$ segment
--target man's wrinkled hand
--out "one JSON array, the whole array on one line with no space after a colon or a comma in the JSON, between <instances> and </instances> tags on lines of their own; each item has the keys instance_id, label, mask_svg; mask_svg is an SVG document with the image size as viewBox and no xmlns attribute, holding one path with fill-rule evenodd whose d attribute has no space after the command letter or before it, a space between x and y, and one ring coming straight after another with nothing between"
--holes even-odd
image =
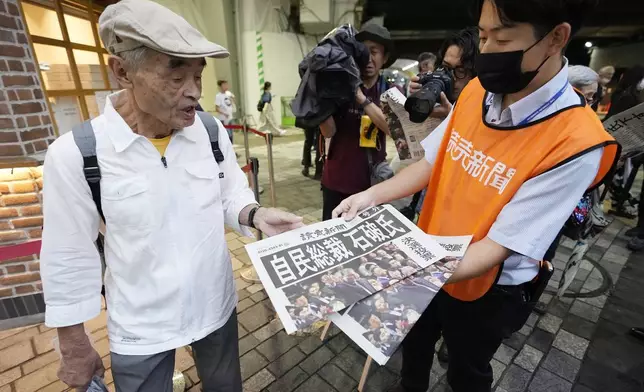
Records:
<instances>
[{"instance_id":1,"label":"man's wrinkled hand","mask_svg":"<svg viewBox=\"0 0 644 392\"><path fill-rule=\"evenodd\" d=\"M96 375L100 377L104 377L105 369L101 358L88 341L86 345L74 347L68 347L64 350L61 341L61 350L62 356L58 373L59 379L72 388L78 388L82 390L86 390L91 382L92 378Z\"/></svg>"},{"instance_id":2,"label":"man's wrinkled hand","mask_svg":"<svg viewBox=\"0 0 644 392\"><path fill-rule=\"evenodd\" d=\"M256 213L254 217L254 226L266 235L270 237L299 228L304 226L302 218L291 213L272 208L260 208Z\"/></svg>"}]
</instances>

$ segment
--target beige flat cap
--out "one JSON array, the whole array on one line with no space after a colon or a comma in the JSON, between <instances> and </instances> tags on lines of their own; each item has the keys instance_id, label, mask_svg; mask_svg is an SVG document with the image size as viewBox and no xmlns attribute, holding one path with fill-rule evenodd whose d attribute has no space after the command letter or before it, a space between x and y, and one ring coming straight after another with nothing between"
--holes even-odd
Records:
<instances>
[{"instance_id":1,"label":"beige flat cap","mask_svg":"<svg viewBox=\"0 0 644 392\"><path fill-rule=\"evenodd\" d=\"M229 56L227 49L206 39L203 35L183 18L170 10L152 1L146 0L124 0L109 6L104 10L99 19L99 33L106 49L112 54L116 54L144 46L171 56L183 58L194 58L205 57L224 58Z\"/></svg>"}]
</instances>

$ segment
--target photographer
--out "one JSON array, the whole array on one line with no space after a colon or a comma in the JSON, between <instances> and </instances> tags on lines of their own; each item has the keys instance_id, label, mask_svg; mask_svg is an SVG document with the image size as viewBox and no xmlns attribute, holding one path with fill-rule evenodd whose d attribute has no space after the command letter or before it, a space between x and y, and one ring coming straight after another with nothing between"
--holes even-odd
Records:
<instances>
[{"instance_id":1,"label":"photographer","mask_svg":"<svg viewBox=\"0 0 644 392\"><path fill-rule=\"evenodd\" d=\"M427 391L433 357L429 355L441 332L449 350L448 382L455 392L490 392L493 380L490 361L503 339L522 327L552 274L552 268L539 262L586 190L600 184L611 170L619 153L619 146L604 129L582 95L576 93L567 80L567 59L562 55L572 35L581 28L582 16L593 7L590 0L567 2L556 0L479 0L479 53L476 59L477 76L463 90L450 115L423 143L427 158L412 165L396 176L342 202L332 215L353 219L358 211L412 194L427 186L427 197L417 226L430 235L473 235L473 240L457 269L426 309L403 343L402 384L395 390L407 392Z\"/></svg>"},{"instance_id":2,"label":"photographer","mask_svg":"<svg viewBox=\"0 0 644 392\"><path fill-rule=\"evenodd\" d=\"M476 76L474 64L478 47L478 31L474 26L454 33L443 42L439 52L439 56L436 66L451 73L453 80L453 90L451 94L452 102L450 102L445 94L441 92L440 106L435 107L430 115L432 118L444 120L450 112L453 104L458 98L461 92L470 80ZM417 210L419 214L424 197L424 191L414 197L408 207L411 211L409 216L415 216ZM392 168L396 174L414 161L401 163L397 154L392 161ZM416 93L422 86L418 82L420 77L415 76L410 84L410 93ZM428 124L426 136L430 134L438 124L438 121ZM419 62L423 57L424 53L419 56ZM425 69L421 67L421 73Z\"/></svg>"},{"instance_id":3,"label":"photographer","mask_svg":"<svg viewBox=\"0 0 644 392\"><path fill-rule=\"evenodd\" d=\"M332 138L328 149L322 177L323 205L323 220L331 219L332 211L346 198L369 188L371 184L371 167L386 161L386 136L389 130L385 116L380 107L380 95L387 89L387 85L379 72L396 61L393 55L393 42L387 28L373 24L367 24L356 36L357 40L364 43L370 51L370 59L366 69L361 70L363 85L357 89L355 101L347 105L319 125L324 138ZM367 146L361 129L370 126L364 121L374 123L373 131L377 132L375 139L375 146Z\"/></svg>"}]
</instances>

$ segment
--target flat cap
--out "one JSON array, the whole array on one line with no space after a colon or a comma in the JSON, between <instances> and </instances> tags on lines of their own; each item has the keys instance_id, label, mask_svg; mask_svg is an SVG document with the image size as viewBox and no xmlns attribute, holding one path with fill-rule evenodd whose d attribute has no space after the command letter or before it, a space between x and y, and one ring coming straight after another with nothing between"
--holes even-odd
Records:
<instances>
[{"instance_id":1,"label":"flat cap","mask_svg":"<svg viewBox=\"0 0 644 392\"><path fill-rule=\"evenodd\" d=\"M229 56L227 49L206 39L199 31L188 23L185 19L159 4L148 0L123 0L109 6L104 10L99 19L99 33L106 49L113 55L144 46L171 56L183 58L194 58L205 57L224 58Z\"/></svg>"}]
</instances>

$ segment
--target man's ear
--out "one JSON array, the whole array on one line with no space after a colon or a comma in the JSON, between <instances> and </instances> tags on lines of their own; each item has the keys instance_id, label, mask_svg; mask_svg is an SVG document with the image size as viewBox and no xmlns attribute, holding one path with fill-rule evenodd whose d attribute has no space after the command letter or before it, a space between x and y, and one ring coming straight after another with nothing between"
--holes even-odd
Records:
<instances>
[{"instance_id":1,"label":"man's ear","mask_svg":"<svg viewBox=\"0 0 644 392\"><path fill-rule=\"evenodd\" d=\"M559 53L563 52L571 38L571 28L570 24L566 23L561 23L552 30L551 35L549 55L555 55Z\"/></svg>"},{"instance_id":2,"label":"man's ear","mask_svg":"<svg viewBox=\"0 0 644 392\"><path fill-rule=\"evenodd\" d=\"M383 63L383 67L384 67L385 63L386 65L389 59L389 53L388 53L386 54L385 54L383 59L384 59Z\"/></svg>"},{"instance_id":3,"label":"man's ear","mask_svg":"<svg viewBox=\"0 0 644 392\"><path fill-rule=\"evenodd\" d=\"M132 72L128 71L124 60L118 56L110 55L108 59L108 69L110 70L121 87L125 89L129 89L133 87L131 76Z\"/></svg>"}]
</instances>

